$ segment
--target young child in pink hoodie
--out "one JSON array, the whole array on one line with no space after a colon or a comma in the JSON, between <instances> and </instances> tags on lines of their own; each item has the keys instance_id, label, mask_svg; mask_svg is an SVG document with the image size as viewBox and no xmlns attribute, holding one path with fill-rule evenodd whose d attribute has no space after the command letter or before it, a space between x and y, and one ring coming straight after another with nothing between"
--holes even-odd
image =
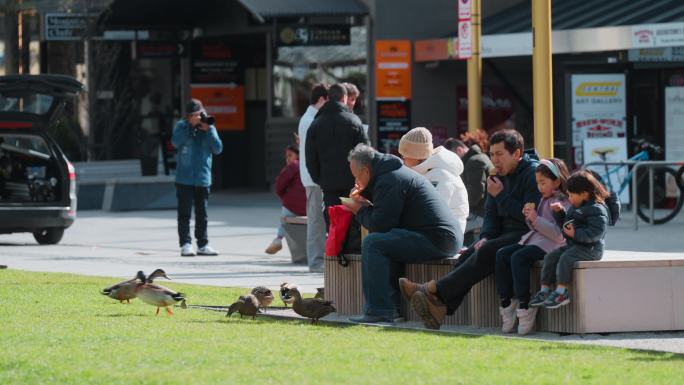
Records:
<instances>
[{"instance_id":1,"label":"young child in pink hoodie","mask_svg":"<svg viewBox=\"0 0 684 385\"><path fill-rule=\"evenodd\" d=\"M518 320L518 334L524 335L530 332L534 325L537 308L530 308L530 271L534 263L539 260L543 260L547 253L564 245L565 241L561 230L556 224L551 205L558 202L566 208L569 206L566 190L566 181L569 175L568 168L562 160L554 158L549 160L543 159L538 166L535 173L538 188L542 197L535 208L535 202L528 202L524 205L523 212L530 231L523 236L518 244L513 245L502 248L497 252L496 259L495 274L497 291L501 298L500 313L502 320L502 332L507 333L514 332Z\"/></svg>"}]
</instances>

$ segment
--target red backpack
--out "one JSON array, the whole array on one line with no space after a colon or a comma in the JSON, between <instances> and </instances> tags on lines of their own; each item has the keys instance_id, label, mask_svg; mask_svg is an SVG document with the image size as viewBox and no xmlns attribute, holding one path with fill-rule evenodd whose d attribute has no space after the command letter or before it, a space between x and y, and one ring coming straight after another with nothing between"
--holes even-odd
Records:
<instances>
[{"instance_id":1,"label":"red backpack","mask_svg":"<svg viewBox=\"0 0 684 385\"><path fill-rule=\"evenodd\" d=\"M342 253L344 245L354 214L349 209L342 205L336 205L328 207L328 212L330 224L330 228L328 230L328 236L326 240L326 256L336 258L340 258L340 262L344 267L348 263L343 257Z\"/></svg>"}]
</instances>

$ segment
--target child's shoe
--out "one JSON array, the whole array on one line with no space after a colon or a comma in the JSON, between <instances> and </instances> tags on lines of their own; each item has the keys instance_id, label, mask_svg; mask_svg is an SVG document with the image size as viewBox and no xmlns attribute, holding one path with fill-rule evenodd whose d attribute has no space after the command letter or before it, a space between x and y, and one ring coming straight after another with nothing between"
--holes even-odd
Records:
<instances>
[{"instance_id":1,"label":"child's shoe","mask_svg":"<svg viewBox=\"0 0 684 385\"><path fill-rule=\"evenodd\" d=\"M518 327L518 335L526 335L533 330L536 316L538 308L534 308L522 309L517 309Z\"/></svg>"},{"instance_id":2,"label":"child's shoe","mask_svg":"<svg viewBox=\"0 0 684 385\"><path fill-rule=\"evenodd\" d=\"M278 237L276 237L267 248L266 247L265 253L272 255L275 254L282 249L282 239Z\"/></svg>"},{"instance_id":3,"label":"child's shoe","mask_svg":"<svg viewBox=\"0 0 684 385\"><path fill-rule=\"evenodd\" d=\"M548 309L555 309L570 303L570 297L567 289L564 293L560 293L556 291L552 291L542 306Z\"/></svg>"},{"instance_id":4,"label":"child's shoe","mask_svg":"<svg viewBox=\"0 0 684 385\"><path fill-rule=\"evenodd\" d=\"M518 300L512 300L508 307L504 308L500 306L499 309L502 321L502 333L510 333L514 332L517 318L516 317L516 309L518 305Z\"/></svg>"},{"instance_id":5,"label":"child's shoe","mask_svg":"<svg viewBox=\"0 0 684 385\"><path fill-rule=\"evenodd\" d=\"M549 293L549 291L541 291L541 290L530 300L529 305L531 307L539 307L543 305Z\"/></svg>"}]
</instances>

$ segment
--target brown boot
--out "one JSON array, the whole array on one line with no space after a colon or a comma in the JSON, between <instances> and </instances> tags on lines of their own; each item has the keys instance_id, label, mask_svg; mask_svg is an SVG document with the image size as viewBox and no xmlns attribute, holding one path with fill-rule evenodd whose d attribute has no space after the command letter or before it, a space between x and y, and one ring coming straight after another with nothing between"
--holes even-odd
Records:
<instances>
[{"instance_id":1,"label":"brown boot","mask_svg":"<svg viewBox=\"0 0 684 385\"><path fill-rule=\"evenodd\" d=\"M436 297L428 295L420 291L414 293L411 299L411 304L413 308L423 321L426 328L431 329L438 330L443 322L447 312L447 307L438 301L435 301Z\"/></svg>"},{"instance_id":2,"label":"brown boot","mask_svg":"<svg viewBox=\"0 0 684 385\"><path fill-rule=\"evenodd\" d=\"M419 291L424 293L429 294L427 290L427 283L419 284L413 282L406 278L399 278L399 287L402 294L406 299L410 301L414 293Z\"/></svg>"}]
</instances>

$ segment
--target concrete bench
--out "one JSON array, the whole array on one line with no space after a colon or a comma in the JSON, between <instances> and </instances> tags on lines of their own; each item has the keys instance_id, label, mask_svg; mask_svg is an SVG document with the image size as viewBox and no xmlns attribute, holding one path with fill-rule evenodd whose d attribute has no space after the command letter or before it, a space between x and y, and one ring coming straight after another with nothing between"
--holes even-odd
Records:
<instances>
[{"instance_id":1,"label":"concrete bench","mask_svg":"<svg viewBox=\"0 0 684 385\"><path fill-rule=\"evenodd\" d=\"M684 292L684 260L619 261L615 260L576 263L573 275L573 284L571 288L572 301L569 305L554 310L540 309L536 324L537 330L562 333L596 333L646 331L684 330L684 297L676 294ZM325 277L326 298L335 301L339 314L351 315L362 313L364 302L361 283L361 255L348 255L349 264L346 268L339 264L337 258L326 258ZM444 319L446 325L485 327L500 327L500 318L498 312L499 301L493 275L474 285L455 314ZM413 281L423 282L442 277L453 269L456 258L427 263L406 265L406 276ZM539 290L540 262L531 271L531 292ZM402 304L402 312L408 320L415 321L421 320L405 300Z\"/></svg>"},{"instance_id":2,"label":"concrete bench","mask_svg":"<svg viewBox=\"0 0 684 385\"><path fill-rule=\"evenodd\" d=\"M285 233L285 238L291 254L291 259L292 263L301 264L306 264L307 262L306 246L307 240L307 216L299 216L297 217L285 217L283 226Z\"/></svg>"},{"instance_id":3,"label":"concrete bench","mask_svg":"<svg viewBox=\"0 0 684 385\"><path fill-rule=\"evenodd\" d=\"M109 211L155 210L160 209L177 209L177 203L175 181L175 176L145 176L107 179L106 182L102 205L102 210Z\"/></svg>"},{"instance_id":4,"label":"concrete bench","mask_svg":"<svg viewBox=\"0 0 684 385\"><path fill-rule=\"evenodd\" d=\"M85 210L125 211L132 210L163 209L175 209L177 205L175 194L174 176L142 176L140 162L137 158L127 160L80 162L74 164L77 176L78 210Z\"/></svg>"},{"instance_id":5,"label":"concrete bench","mask_svg":"<svg viewBox=\"0 0 684 385\"><path fill-rule=\"evenodd\" d=\"M115 178L136 177L142 176L140 162L138 159L128 159L126 160L100 161L84 162L75 162L74 167L76 171L77 192L78 200L78 210L98 210L102 209L107 180Z\"/></svg>"}]
</instances>

